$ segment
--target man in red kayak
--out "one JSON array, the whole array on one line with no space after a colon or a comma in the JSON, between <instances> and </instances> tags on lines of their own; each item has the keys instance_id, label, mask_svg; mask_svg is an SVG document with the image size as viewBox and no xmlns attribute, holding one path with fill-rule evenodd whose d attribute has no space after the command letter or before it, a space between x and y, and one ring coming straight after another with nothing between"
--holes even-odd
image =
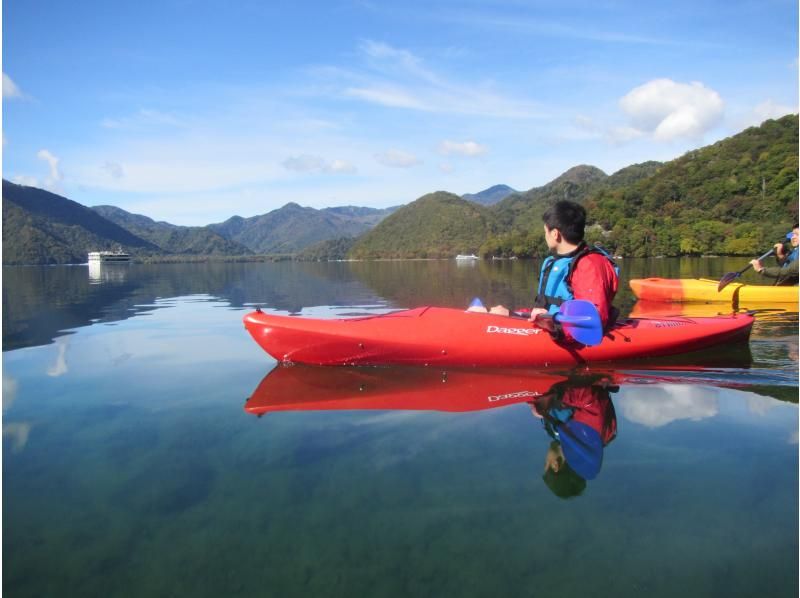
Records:
<instances>
[{"instance_id":1,"label":"man in red kayak","mask_svg":"<svg viewBox=\"0 0 800 598\"><path fill-rule=\"evenodd\" d=\"M611 256L598 247L589 247L584 240L586 212L582 205L563 199L548 208L543 215L545 240L553 255L546 257L542 265L537 294L529 319L546 329L552 329L552 320L541 316L556 314L564 301L574 299L587 300L596 306L605 331L612 325L617 314L612 304L618 288L618 269Z\"/></svg>"}]
</instances>

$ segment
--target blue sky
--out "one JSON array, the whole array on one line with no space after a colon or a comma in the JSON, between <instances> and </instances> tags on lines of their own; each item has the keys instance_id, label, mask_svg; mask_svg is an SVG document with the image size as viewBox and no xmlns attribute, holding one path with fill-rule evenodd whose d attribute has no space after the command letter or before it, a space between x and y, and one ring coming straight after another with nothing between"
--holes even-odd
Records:
<instances>
[{"instance_id":1,"label":"blue sky","mask_svg":"<svg viewBox=\"0 0 800 598\"><path fill-rule=\"evenodd\" d=\"M197 225L266 213L291 201L317 208L341 205L383 207L407 203L430 191L475 192L502 182L522 191L545 184L575 164L592 164L610 173L633 163L674 158L770 118L798 111L797 0L632 2L611 0L543 2L530 1L390 2L355 1L295 2L169 0L128 2L7 0L3 5L3 178L55 191L85 205L109 204L176 224Z\"/></svg>"}]
</instances>

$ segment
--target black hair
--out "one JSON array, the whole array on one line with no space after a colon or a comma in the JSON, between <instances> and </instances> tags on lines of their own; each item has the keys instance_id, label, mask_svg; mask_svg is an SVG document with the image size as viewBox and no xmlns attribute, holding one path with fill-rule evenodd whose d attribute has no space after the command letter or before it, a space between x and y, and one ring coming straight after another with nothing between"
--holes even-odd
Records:
<instances>
[{"instance_id":1,"label":"black hair","mask_svg":"<svg viewBox=\"0 0 800 598\"><path fill-rule=\"evenodd\" d=\"M549 207L543 214L542 219L548 229L558 229L565 240L570 243L577 244L583 240L586 220L586 212L583 206L577 203L567 200L561 200Z\"/></svg>"},{"instance_id":2,"label":"black hair","mask_svg":"<svg viewBox=\"0 0 800 598\"><path fill-rule=\"evenodd\" d=\"M558 472L548 468L542 476L543 480L552 493L559 498L564 499L580 496L584 491L586 487L586 480L574 471L565 460L563 461ZM551 449L559 445L558 441L551 441Z\"/></svg>"}]
</instances>

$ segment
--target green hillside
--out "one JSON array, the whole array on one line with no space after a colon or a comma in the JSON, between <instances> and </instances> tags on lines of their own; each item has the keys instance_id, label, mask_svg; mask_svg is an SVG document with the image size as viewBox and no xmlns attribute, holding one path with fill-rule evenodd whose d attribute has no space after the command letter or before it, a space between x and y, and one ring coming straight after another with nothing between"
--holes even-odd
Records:
<instances>
[{"instance_id":1,"label":"green hillside","mask_svg":"<svg viewBox=\"0 0 800 598\"><path fill-rule=\"evenodd\" d=\"M453 257L458 254L477 252L484 239L496 230L495 218L488 209L447 192L439 191L424 196L399 209L357 240L348 257L359 259L394 258L436 258Z\"/></svg>"},{"instance_id":2,"label":"green hillside","mask_svg":"<svg viewBox=\"0 0 800 598\"><path fill-rule=\"evenodd\" d=\"M155 245L135 235L84 206L61 196L41 189L19 185L3 180L3 264L13 265L24 264L57 264L86 262L88 251L109 250L119 247L134 254L150 254L160 251Z\"/></svg>"},{"instance_id":3,"label":"green hillside","mask_svg":"<svg viewBox=\"0 0 800 598\"><path fill-rule=\"evenodd\" d=\"M332 261L345 259L355 243L354 237L342 237L319 242L307 248L295 255L295 259L303 261Z\"/></svg>"},{"instance_id":4,"label":"green hillside","mask_svg":"<svg viewBox=\"0 0 800 598\"><path fill-rule=\"evenodd\" d=\"M608 232L603 241L617 252L627 256L702 254L712 253L742 255L755 255L770 247L786 233L797 220L798 208L798 116L789 115L777 120L771 120L707 147L701 148L663 165L651 176L620 189L604 189L591 196L586 203L591 219Z\"/></svg>"},{"instance_id":5,"label":"green hillside","mask_svg":"<svg viewBox=\"0 0 800 598\"><path fill-rule=\"evenodd\" d=\"M542 237L542 215L549 206L562 199L583 202L591 191L604 183L609 177L601 170L593 166L581 165L570 169L546 185L512 195L490 208L499 225L499 232L486 238L480 249L481 255L530 257L541 255L546 252Z\"/></svg>"}]
</instances>

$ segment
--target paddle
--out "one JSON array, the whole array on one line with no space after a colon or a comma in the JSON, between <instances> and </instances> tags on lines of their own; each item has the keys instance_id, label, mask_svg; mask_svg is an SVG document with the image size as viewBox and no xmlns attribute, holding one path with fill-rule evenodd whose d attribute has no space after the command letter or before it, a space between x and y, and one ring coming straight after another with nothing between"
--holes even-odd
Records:
<instances>
[{"instance_id":1,"label":"paddle","mask_svg":"<svg viewBox=\"0 0 800 598\"><path fill-rule=\"evenodd\" d=\"M718 292L722 291L728 284L743 274L743 273L753 266L750 262L746 267L741 270L737 272L730 272L725 274L721 279L718 285ZM758 262L759 261L763 260L775 253L774 247L773 248L758 258Z\"/></svg>"},{"instance_id":2,"label":"paddle","mask_svg":"<svg viewBox=\"0 0 800 598\"><path fill-rule=\"evenodd\" d=\"M601 469L603 454L603 444L599 433L585 423L571 420L557 428L565 460L574 471L585 480L591 480L595 478Z\"/></svg>"},{"instance_id":3,"label":"paddle","mask_svg":"<svg viewBox=\"0 0 800 598\"><path fill-rule=\"evenodd\" d=\"M603 336L602 322L596 306L587 300L571 300L563 302L558 313L553 316L554 320L561 324L562 328L576 341L587 346L594 346L601 343Z\"/></svg>"},{"instance_id":4,"label":"paddle","mask_svg":"<svg viewBox=\"0 0 800 598\"><path fill-rule=\"evenodd\" d=\"M553 321L558 322L571 338L580 343L587 346L594 346L601 343L603 336L603 327L597 308L591 302L584 300L568 300L561 304L559 311L551 317L546 314L540 314L535 321L538 326L553 333L556 327L552 325ZM487 311L481 300L476 297L472 301L466 311L477 311L483 313ZM518 312L510 312L510 315L517 317L527 317Z\"/></svg>"},{"instance_id":5,"label":"paddle","mask_svg":"<svg viewBox=\"0 0 800 598\"><path fill-rule=\"evenodd\" d=\"M603 326L597 308L591 302L584 300L568 300L561 304L559 312L551 317L546 314L539 315L535 320L536 325L553 333L557 330L552 322L558 322L564 330L576 341L587 346L599 345L603 337Z\"/></svg>"}]
</instances>

